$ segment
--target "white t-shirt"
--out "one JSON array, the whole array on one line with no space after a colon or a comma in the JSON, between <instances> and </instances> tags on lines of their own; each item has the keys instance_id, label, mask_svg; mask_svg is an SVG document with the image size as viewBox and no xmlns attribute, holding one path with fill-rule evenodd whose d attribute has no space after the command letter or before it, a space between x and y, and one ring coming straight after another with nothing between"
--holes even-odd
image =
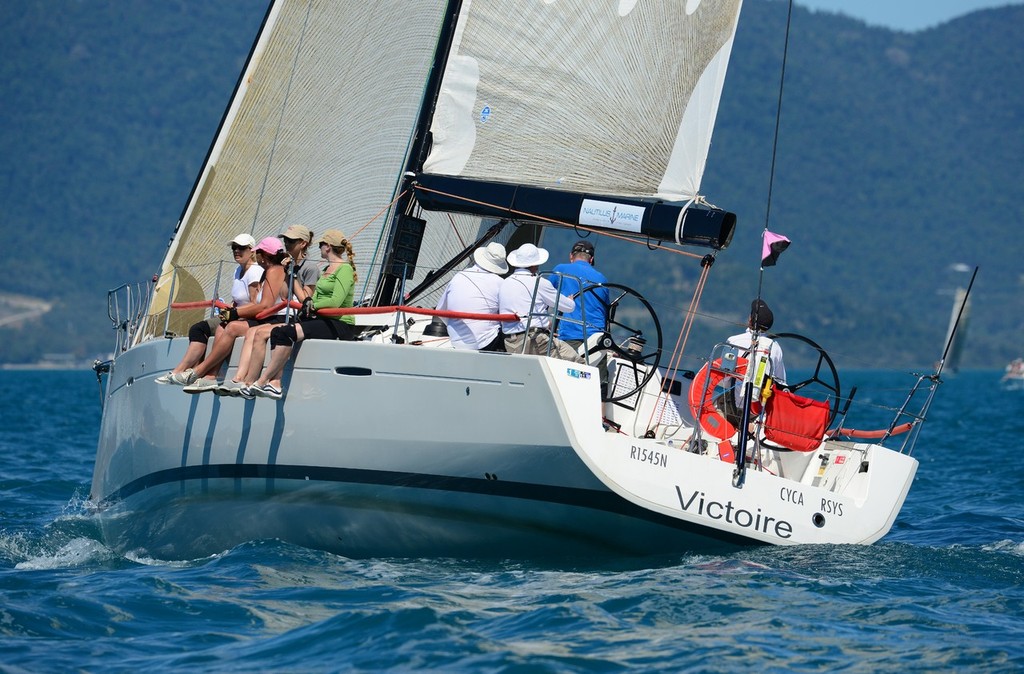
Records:
<instances>
[{"instance_id":1,"label":"white t-shirt","mask_svg":"<svg viewBox=\"0 0 1024 674\"><path fill-rule=\"evenodd\" d=\"M761 333L758 338L757 354L761 356L767 355L769 363L768 375L781 385L786 385L786 373L783 358L782 350L778 343ZM753 332L748 328L745 332L728 338L727 343L749 351L753 340ZM734 386L734 398L738 403L743 397L743 383L746 379L737 379ZM752 376L751 370L757 360L748 353L745 357L748 361L748 376Z\"/></svg>"},{"instance_id":2,"label":"white t-shirt","mask_svg":"<svg viewBox=\"0 0 1024 674\"><path fill-rule=\"evenodd\" d=\"M260 265L254 263L249 266L242 277L242 270L241 266L236 268L232 285L232 299L238 307L251 303L249 291L250 285L259 283L262 277L263 269Z\"/></svg>"}]
</instances>

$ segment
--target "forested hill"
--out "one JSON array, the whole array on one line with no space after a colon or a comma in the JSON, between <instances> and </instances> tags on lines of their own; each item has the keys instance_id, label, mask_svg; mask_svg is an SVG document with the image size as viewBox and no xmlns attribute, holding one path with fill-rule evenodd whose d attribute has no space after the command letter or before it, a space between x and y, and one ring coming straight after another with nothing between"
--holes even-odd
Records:
<instances>
[{"instance_id":1,"label":"forested hill","mask_svg":"<svg viewBox=\"0 0 1024 674\"><path fill-rule=\"evenodd\" d=\"M980 11L927 31L909 34L873 27L839 16L797 8L793 11L769 227L794 241L777 266L765 271L763 294L776 309L777 329L805 333L862 366L928 364L939 356L954 287L967 276L949 271L952 264L980 265L964 367L1000 367L1024 349L1024 237L1020 157L1024 148L1024 49L1019 38L1024 6ZM0 284L0 307L11 292L55 305L43 318L0 324L0 362L32 362L45 353L66 352L89 358L109 351L113 337L106 311L106 289L147 278L155 272L267 7L265 0L122 2L115 0L51 3L14 0L0 4L0 224L10 246ZM734 245L719 257L704 304L707 314L737 320L757 289L760 230L764 227L788 2L746 0L703 185L710 201L739 215ZM608 275L643 290L654 274L643 252L605 255L600 263ZM683 295L694 275L661 274L663 284Z\"/></svg>"}]
</instances>

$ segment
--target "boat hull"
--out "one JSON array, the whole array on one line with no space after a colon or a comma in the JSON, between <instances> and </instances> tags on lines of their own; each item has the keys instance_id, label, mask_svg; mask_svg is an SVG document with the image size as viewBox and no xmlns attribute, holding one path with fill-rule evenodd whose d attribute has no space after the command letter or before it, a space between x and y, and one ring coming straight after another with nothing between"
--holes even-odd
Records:
<instances>
[{"instance_id":1,"label":"boat hull","mask_svg":"<svg viewBox=\"0 0 1024 674\"><path fill-rule=\"evenodd\" d=\"M576 424L567 418L586 408L589 430L602 433L596 370L546 358L364 343L308 342L302 345L285 381L287 395L280 401L184 394L179 387L157 385L154 380L182 356L184 340L149 341L122 354L111 370L92 493L104 536L114 548L168 559L195 558L219 552L246 541L270 538L353 557L390 556L533 557L600 554L645 555L700 550L725 550L757 541L640 508L610 491L591 471L573 448Z\"/></svg>"},{"instance_id":2,"label":"boat hull","mask_svg":"<svg viewBox=\"0 0 1024 674\"><path fill-rule=\"evenodd\" d=\"M723 551L747 544L867 544L888 533L916 474L917 460L879 445L828 441L811 453L764 451L736 481L734 464L718 460L713 444L689 442L688 427L680 426L673 437L648 437L641 422L650 419L654 395L637 397L633 411L601 402L597 369L551 358L365 342L308 341L299 347L284 380L286 395L279 401L187 393L154 380L182 356L185 340L153 340L126 351L111 368L91 496L106 540L117 549L168 558L200 558L251 540L273 539L348 556L550 557ZM609 416L626 423L604 424Z\"/></svg>"}]
</instances>

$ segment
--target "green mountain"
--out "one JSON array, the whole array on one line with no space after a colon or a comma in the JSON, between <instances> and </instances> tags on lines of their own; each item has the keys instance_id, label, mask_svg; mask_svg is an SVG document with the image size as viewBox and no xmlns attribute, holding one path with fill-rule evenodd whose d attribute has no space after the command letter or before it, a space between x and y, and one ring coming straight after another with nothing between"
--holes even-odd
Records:
<instances>
[{"instance_id":1,"label":"green mountain","mask_svg":"<svg viewBox=\"0 0 1024 674\"><path fill-rule=\"evenodd\" d=\"M1024 210L1018 158L1024 150L1022 51L1018 33L1024 22L1024 6L979 11L931 30L910 34L875 28L845 17L793 9L772 182L773 145L788 3L775 0L746 0L703 186L709 201L739 214L736 238L714 266L694 339L702 345L730 332L757 291L760 242L772 183L768 229L787 235L794 243L763 276L762 294L775 309L777 330L806 333L850 365L928 365L940 356L955 285L967 281L951 264L980 265L963 367L998 367L1019 354L1024 322L1024 237L1018 232ZM156 270L266 10L266 0L128 3L112 0L48 3L14 0L0 5L0 227L12 246L0 284L0 307L10 293L54 304L41 318L0 322L0 363L31 362L50 352L90 358L110 351L113 336L106 310L106 289L148 278ZM688 297L697 268L654 270L644 251L614 252L601 246L598 263L610 277L657 297ZM565 236L551 239L553 253Z\"/></svg>"}]
</instances>

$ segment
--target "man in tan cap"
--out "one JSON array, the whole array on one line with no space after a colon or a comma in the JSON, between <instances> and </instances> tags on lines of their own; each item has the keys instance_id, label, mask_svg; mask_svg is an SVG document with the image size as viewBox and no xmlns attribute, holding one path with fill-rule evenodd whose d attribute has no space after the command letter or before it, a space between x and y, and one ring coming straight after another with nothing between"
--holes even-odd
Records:
<instances>
[{"instance_id":1,"label":"man in tan cap","mask_svg":"<svg viewBox=\"0 0 1024 674\"><path fill-rule=\"evenodd\" d=\"M301 302L312 295L320 274L315 263L308 260L308 249L313 239L313 232L302 224L291 224L279 235L291 260L291 265L286 264L289 281L292 287L292 299Z\"/></svg>"}]
</instances>

